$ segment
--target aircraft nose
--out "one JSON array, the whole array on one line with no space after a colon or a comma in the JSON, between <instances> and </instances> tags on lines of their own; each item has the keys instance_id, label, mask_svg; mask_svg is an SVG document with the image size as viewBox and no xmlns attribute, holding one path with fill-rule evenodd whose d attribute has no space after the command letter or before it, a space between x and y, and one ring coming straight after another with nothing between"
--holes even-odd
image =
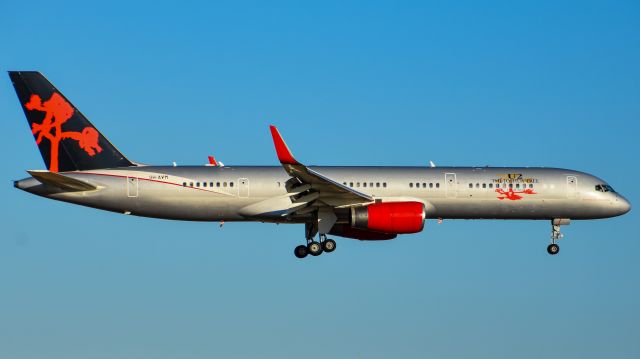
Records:
<instances>
[{"instance_id":1,"label":"aircraft nose","mask_svg":"<svg viewBox=\"0 0 640 359\"><path fill-rule=\"evenodd\" d=\"M629 201L625 198L619 195L616 201L616 205L617 215L622 215L630 211L631 207L631 205Z\"/></svg>"}]
</instances>

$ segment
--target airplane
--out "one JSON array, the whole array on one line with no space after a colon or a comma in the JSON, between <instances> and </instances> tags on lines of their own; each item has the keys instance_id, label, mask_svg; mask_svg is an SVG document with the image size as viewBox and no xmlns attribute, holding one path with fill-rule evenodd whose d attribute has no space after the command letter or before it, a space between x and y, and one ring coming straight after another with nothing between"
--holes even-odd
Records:
<instances>
[{"instance_id":1,"label":"airplane","mask_svg":"<svg viewBox=\"0 0 640 359\"><path fill-rule=\"evenodd\" d=\"M187 221L236 222L247 221L304 225L305 242L293 250L298 259L333 252L337 243L327 235L367 241L390 240L400 235L421 232L427 219L495 219L548 220L551 225L551 240L546 251L553 256L559 252L557 241L562 238L561 226L570 224L571 220L589 220L623 215L631 209L630 203L604 180L587 173L568 169L535 167L443 167L439 166L383 167L307 166L296 159L275 126L269 127L280 166L177 166L152 166L131 161L100 133L78 109L38 71L10 71L9 75L47 169L26 171L32 176L13 182L16 188L46 198L129 215Z\"/></svg>"}]
</instances>

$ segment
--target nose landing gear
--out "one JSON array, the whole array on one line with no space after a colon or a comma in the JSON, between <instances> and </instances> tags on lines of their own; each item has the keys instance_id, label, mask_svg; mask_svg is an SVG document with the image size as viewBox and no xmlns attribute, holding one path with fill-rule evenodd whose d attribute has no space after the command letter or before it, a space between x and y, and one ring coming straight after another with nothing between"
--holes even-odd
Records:
<instances>
[{"instance_id":1,"label":"nose landing gear","mask_svg":"<svg viewBox=\"0 0 640 359\"><path fill-rule=\"evenodd\" d=\"M558 253L559 251L560 250L558 245L554 243L553 243L549 245L548 244L547 251L550 255L554 255Z\"/></svg>"},{"instance_id":2,"label":"nose landing gear","mask_svg":"<svg viewBox=\"0 0 640 359\"><path fill-rule=\"evenodd\" d=\"M563 238L564 235L561 233L560 226L563 225L570 225L570 219L553 219L551 222L552 225L551 244L547 246L547 252L551 255L555 255L559 253L560 248L556 242Z\"/></svg>"}]
</instances>

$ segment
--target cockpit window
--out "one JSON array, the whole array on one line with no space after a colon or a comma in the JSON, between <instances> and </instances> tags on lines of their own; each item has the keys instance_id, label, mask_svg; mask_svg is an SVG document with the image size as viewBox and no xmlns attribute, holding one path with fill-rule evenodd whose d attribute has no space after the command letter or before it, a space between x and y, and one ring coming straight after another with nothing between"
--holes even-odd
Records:
<instances>
[{"instance_id":1,"label":"cockpit window","mask_svg":"<svg viewBox=\"0 0 640 359\"><path fill-rule=\"evenodd\" d=\"M615 191L610 185L604 184L599 184L594 186L596 191L605 192L611 192L615 193Z\"/></svg>"}]
</instances>

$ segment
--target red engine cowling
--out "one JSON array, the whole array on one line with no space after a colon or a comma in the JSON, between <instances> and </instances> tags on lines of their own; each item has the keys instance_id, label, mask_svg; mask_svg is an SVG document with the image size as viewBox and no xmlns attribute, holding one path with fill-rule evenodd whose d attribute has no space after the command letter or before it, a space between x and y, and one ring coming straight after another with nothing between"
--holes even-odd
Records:
<instances>
[{"instance_id":1,"label":"red engine cowling","mask_svg":"<svg viewBox=\"0 0 640 359\"><path fill-rule=\"evenodd\" d=\"M387 233L399 234L414 233L422 231L424 227L425 215L425 207L423 203L419 202L384 202L372 204L364 207L356 207L351 209L351 227Z\"/></svg>"},{"instance_id":2,"label":"red engine cowling","mask_svg":"<svg viewBox=\"0 0 640 359\"><path fill-rule=\"evenodd\" d=\"M332 227L329 233L330 234L347 238L370 241L389 240L396 238L398 234L387 233L355 228L347 224L337 224Z\"/></svg>"}]
</instances>

